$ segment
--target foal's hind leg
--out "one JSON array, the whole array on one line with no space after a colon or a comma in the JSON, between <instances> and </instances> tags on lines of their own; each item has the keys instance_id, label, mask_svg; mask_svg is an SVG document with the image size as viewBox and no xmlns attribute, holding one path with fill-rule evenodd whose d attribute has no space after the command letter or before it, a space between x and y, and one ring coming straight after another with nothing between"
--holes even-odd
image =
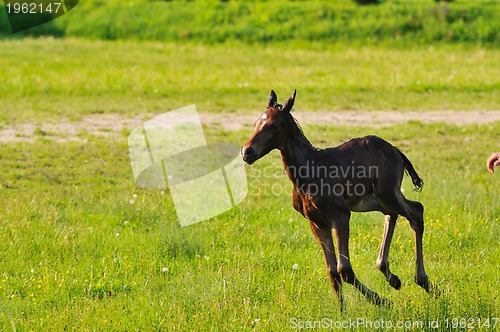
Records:
<instances>
[{"instance_id":1,"label":"foal's hind leg","mask_svg":"<svg viewBox=\"0 0 500 332\"><path fill-rule=\"evenodd\" d=\"M388 213L380 203L378 199L374 196L370 197L367 197L359 204L353 208L353 211L361 212L376 211L380 211L385 214L385 220L384 231L381 245L379 255L376 262L377 267L384 275L386 279L392 287L399 290L401 287L401 280L394 274L390 272L388 258L391 243L398 214L396 213Z\"/></svg>"},{"instance_id":2,"label":"foal's hind leg","mask_svg":"<svg viewBox=\"0 0 500 332\"><path fill-rule=\"evenodd\" d=\"M422 242L424 227L423 211L424 209L422 204L418 202L407 200L399 190L392 191L393 190L379 191L379 198L384 197L380 202L385 211L393 211L398 214L403 216L408 220L413 231L416 249L416 270L415 279L416 283L429 292L429 281L424 269L423 256ZM388 227L387 231L390 232L394 225L391 226L390 221Z\"/></svg>"},{"instance_id":3,"label":"foal's hind leg","mask_svg":"<svg viewBox=\"0 0 500 332\"><path fill-rule=\"evenodd\" d=\"M311 221L310 224L311 229L318 242L319 243L324 254L326 265L326 270L331 284L335 291L340 303L340 309L341 311L345 310L344 305L342 290L342 281L340 276L337 270L337 262L336 257L335 250L332 238L332 232L331 227L328 226L320 227Z\"/></svg>"},{"instance_id":4,"label":"foal's hind leg","mask_svg":"<svg viewBox=\"0 0 500 332\"><path fill-rule=\"evenodd\" d=\"M377 267L384 275L386 279L392 287L398 290L401 288L401 282L397 275L392 273L389 268L388 256L396 222L398 215L394 213L393 214L387 215L385 217L384 231L381 245L379 255L376 262Z\"/></svg>"},{"instance_id":5,"label":"foal's hind leg","mask_svg":"<svg viewBox=\"0 0 500 332\"><path fill-rule=\"evenodd\" d=\"M424 209L422 204L418 202L408 200L404 198L406 205L407 214L405 216L409 221L414 234L415 243L416 247L415 251L416 253L416 269L415 282L429 293L429 283L427 274L425 272L423 260L423 248L422 241L424 229L424 225L423 212Z\"/></svg>"}]
</instances>

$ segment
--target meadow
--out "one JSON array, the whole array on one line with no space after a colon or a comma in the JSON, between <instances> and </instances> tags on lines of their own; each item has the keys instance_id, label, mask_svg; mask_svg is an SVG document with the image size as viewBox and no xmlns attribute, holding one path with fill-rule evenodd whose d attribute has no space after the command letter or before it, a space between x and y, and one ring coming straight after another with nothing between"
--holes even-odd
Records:
<instances>
[{"instance_id":1,"label":"meadow","mask_svg":"<svg viewBox=\"0 0 500 332\"><path fill-rule=\"evenodd\" d=\"M404 283L401 291L392 290L374 266L384 224L381 213L354 214L351 229L351 252L354 268L362 281L394 302L391 308L371 306L352 287L346 286L347 311L342 315L326 277L322 254L310 231L308 223L292 209L290 193L291 187L284 175L278 153L274 152L248 169L249 195L241 205L217 217L185 228L179 226L169 191L141 190L134 185L127 148L128 129L108 138L82 129L75 142L36 130L31 138L1 144L0 205L0 329L16 331L43 330L210 330L285 330L308 321L327 319L340 322L362 318L368 321L425 322L439 320L441 331L456 318L486 321L500 316L498 298L499 216L498 176L488 174L483 163L490 152L498 149L499 123L458 127L443 123L427 124L415 121L404 124L378 127L305 126L304 130L312 142L324 148L354 137L369 134L381 135L407 153L425 182L423 193L412 192L410 180L403 183L407 197L421 201L426 208L425 259L428 275L441 291L441 297L430 296L413 283L414 246L407 220L399 219L391 252L391 267ZM1 41L2 100L1 121L4 128L13 124L72 121L91 115L113 113L126 117L141 114L146 118L194 102L202 112L256 114L262 111L269 89L274 88L283 99L293 87L299 89L296 110L339 110L343 108L382 109L393 103L395 109L499 109L497 51L481 49L464 50L454 46L407 50L382 50L377 48L314 50L289 50L283 47L244 47L159 44L154 42L106 42L77 40L30 39ZM208 142L227 141L242 144L251 134L251 128L228 132L215 123L204 127ZM385 60L400 58L403 53L414 60L384 67ZM377 65L358 68L353 59L371 58ZM393 77L400 70L399 81L379 77L388 71ZM419 80L437 92L430 93L416 84ZM266 167L269 177L256 177Z\"/></svg>"},{"instance_id":2,"label":"meadow","mask_svg":"<svg viewBox=\"0 0 500 332\"><path fill-rule=\"evenodd\" d=\"M256 115L262 113L270 90L275 89L281 102L297 88L296 112L344 114L345 110L417 112L448 111L484 112L500 110L500 53L496 45L498 22L491 20L496 4L489 1L471 2L456 0L447 19L425 14L432 1L406 3L389 0L380 6L356 7L349 1L338 1L331 9L326 2L301 6L295 2L280 2L268 13L264 2L226 3L173 2L181 9L174 11L171 3L133 1L89 1L54 22L0 42L0 331L281 331L321 324L327 329L370 330L370 325L385 323L383 330L494 330L500 327L499 273L500 241L500 215L499 174L490 175L485 168L486 157L500 149L500 123L457 125L416 121L398 124L348 126L313 123L302 127L307 137L318 147L333 146L351 138L375 133L391 142L408 156L425 183L422 193L414 192L408 177L403 182L404 195L425 205L424 259L430 280L439 290L439 296L429 295L414 283L414 241L407 220L399 218L390 255L391 270L401 278L402 290L393 290L375 266L383 230L383 216L379 213L352 214L350 247L352 266L362 282L391 301L391 307L372 306L351 285L345 285L346 311L342 314L326 275L322 253L306 221L292 208L291 187L276 150L247 169L249 194L240 205L216 217L187 227L180 227L169 190L144 190L135 186L126 142L132 127L117 129L111 125L96 130L75 126L80 120L111 116L118 121L149 118L194 103L200 112L220 116L220 121L203 124L208 144L222 141L242 145L253 131L249 122L236 131L223 127L224 115ZM340 37L332 42L328 22L316 19L330 12L344 14L331 17ZM42 129L46 123L79 129L72 135ZM283 30L270 19L281 14L297 14ZM157 23L167 17L177 20L170 31ZM136 28L147 21L151 24L150 36L141 34ZM204 23L216 29L211 39L202 34ZM5 32L6 21L0 10L0 36ZM340 27L349 14L356 15L349 26ZM30 134L18 131L23 124L35 128ZM393 31L408 28L396 39ZM259 15L245 17L249 8ZM14 130L9 139L1 135ZM255 34L255 29L265 29L265 33ZM191 35L179 30L192 28ZM152 8L159 14L148 17ZM189 22L192 14L200 20Z\"/></svg>"},{"instance_id":3,"label":"meadow","mask_svg":"<svg viewBox=\"0 0 500 332\"><path fill-rule=\"evenodd\" d=\"M4 107L0 111L0 125L24 122L57 121L62 118L76 120L86 115L111 113L129 116L145 113L156 113L194 103L201 112L252 114L261 109L270 89L280 90L283 97L290 94L296 88L301 102L297 107L312 111L363 110L498 110L500 103L500 78L499 50L459 45L432 45L402 49L373 46L356 47L348 44L336 44L326 47L315 42L299 47L289 43L274 46L228 43L217 45L183 44L157 42L115 41L93 41L78 39L55 39L50 37L37 39L3 40L0 49L0 93Z\"/></svg>"},{"instance_id":4,"label":"meadow","mask_svg":"<svg viewBox=\"0 0 500 332\"><path fill-rule=\"evenodd\" d=\"M355 214L352 220L350 245L354 269L363 281L393 302L392 308L377 307L367 303L352 287L346 286L347 312L340 315L337 302L326 277L322 255L309 229L308 223L291 208L290 185L283 174L279 157L276 151L248 170L249 196L238 207L210 220L184 228L179 226L169 192L136 189L131 174L125 137L112 141L83 133L81 142L57 142L41 137L33 143L13 143L2 146L0 249L2 257L0 280L2 330L180 330L287 330L294 319L343 321L362 318L368 321L419 322L440 321L440 330L446 330L444 321L456 318L479 319L483 322L498 317L499 197L497 193L498 179L485 171L484 160L498 139L498 125L457 127L444 124L409 124L380 128L307 126L305 131L313 142L324 142L320 146L333 145L351 137L367 134L377 134L388 139L407 153L426 182L423 193L413 193L408 179L403 184L408 198L420 200L426 207L425 259L428 275L442 293L439 297L430 296L413 283L414 265L414 246L407 220L399 219L391 251L391 267L402 278L403 286L399 292L391 289L374 265L383 229L383 219L380 213ZM244 142L249 131L225 132L215 128L206 128L209 141ZM265 166L268 177L256 178Z\"/></svg>"}]
</instances>

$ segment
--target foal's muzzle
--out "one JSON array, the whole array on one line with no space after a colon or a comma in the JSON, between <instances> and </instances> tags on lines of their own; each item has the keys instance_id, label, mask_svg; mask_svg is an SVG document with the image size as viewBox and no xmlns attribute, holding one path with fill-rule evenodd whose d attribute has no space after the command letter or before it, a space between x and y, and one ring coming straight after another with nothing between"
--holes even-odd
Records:
<instances>
[{"instance_id":1,"label":"foal's muzzle","mask_svg":"<svg viewBox=\"0 0 500 332\"><path fill-rule=\"evenodd\" d=\"M242 147L240 153L243 160L243 161L249 165L252 165L257 159L257 155L250 145L249 147Z\"/></svg>"}]
</instances>

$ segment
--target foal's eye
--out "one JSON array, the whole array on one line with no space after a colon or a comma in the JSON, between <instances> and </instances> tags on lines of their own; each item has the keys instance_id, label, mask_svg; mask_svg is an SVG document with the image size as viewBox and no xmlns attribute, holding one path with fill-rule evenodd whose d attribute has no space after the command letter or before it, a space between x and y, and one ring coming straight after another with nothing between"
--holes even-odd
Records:
<instances>
[{"instance_id":1,"label":"foal's eye","mask_svg":"<svg viewBox=\"0 0 500 332\"><path fill-rule=\"evenodd\" d=\"M277 129L278 127L278 125L274 123L271 123L270 127L271 125L271 129Z\"/></svg>"}]
</instances>

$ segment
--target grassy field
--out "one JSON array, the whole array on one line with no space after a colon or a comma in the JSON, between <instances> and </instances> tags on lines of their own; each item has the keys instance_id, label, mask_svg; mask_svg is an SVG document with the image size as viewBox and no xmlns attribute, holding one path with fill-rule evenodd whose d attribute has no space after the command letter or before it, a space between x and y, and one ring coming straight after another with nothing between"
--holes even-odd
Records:
<instances>
[{"instance_id":1,"label":"grassy field","mask_svg":"<svg viewBox=\"0 0 500 332\"><path fill-rule=\"evenodd\" d=\"M48 39L0 40L0 93L3 105L0 111L0 125L63 118L77 119L88 114L115 113L129 116L144 113L156 113L195 103L201 112L219 113L230 112L254 113L262 108L269 90L274 89L288 95L296 87L301 102L299 108L313 111L346 110L496 110L500 109L500 50L447 45L397 49L340 45L323 46L311 43L306 47L297 47L286 44L272 47L229 44L208 46L187 44L183 45L155 42L62 40Z\"/></svg>"},{"instance_id":2,"label":"grassy field","mask_svg":"<svg viewBox=\"0 0 500 332\"><path fill-rule=\"evenodd\" d=\"M383 136L406 152L425 181L423 193L413 193L408 179L403 183L408 198L420 200L426 207L425 261L429 276L442 292L439 298L431 297L413 283L414 263L414 246L409 226L404 218L398 222L391 252L392 269L402 278L403 286L399 292L390 288L374 265L383 227L382 214L355 214L352 223L351 249L353 265L361 280L393 301L392 309L371 306L351 287L346 286L347 312L340 316L337 302L326 278L322 255L309 229L308 223L291 208L290 185L282 172L278 154L274 153L248 169L250 193L242 205L211 220L183 228L179 227L169 192L136 189L131 174L125 137L111 141L83 133L81 142L56 143L42 137L34 143L12 143L1 147L0 206L0 292L1 300L0 329L5 330L207 330L286 330L294 317L305 321L326 318L338 321L361 318L373 321L426 321L439 319L443 331L446 319L460 318L485 319L499 317L498 276L500 199L497 191L499 178L486 172L483 162L499 138L498 125L458 127L443 124L427 125L411 123L378 129L316 126L305 127L312 142L324 142L320 146L333 145L354 136L376 134ZM221 140L242 143L249 135L248 131L227 132L207 127L207 139L212 142ZM266 178L255 177L264 166L272 170ZM276 188L276 184L284 194L274 195ZM134 193L138 195L134 204L129 203Z\"/></svg>"},{"instance_id":3,"label":"grassy field","mask_svg":"<svg viewBox=\"0 0 500 332\"><path fill-rule=\"evenodd\" d=\"M500 123L458 127L443 123L427 124L414 122L379 128L313 125L303 128L312 142L323 148L360 135L377 134L397 145L410 159L425 182L423 193L412 192L410 180L404 182L405 196L422 202L426 208L426 232L424 236L424 257L428 275L441 291L441 297L431 297L413 283L414 265L414 246L407 220L399 219L391 251L391 268L404 282L401 291L392 290L374 266L384 225L381 213L353 215L350 247L353 266L361 280L393 302L391 309L371 306L352 287L346 286L347 312L341 315L326 276L322 255L307 222L291 207L291 185L284 176L278 153L274 152L248 169L249 195L241 205L211 220L183 228L179 226L169 191L141 190L134 185L127 148L128 129L107 139L82 129L78 141L53 140L36 131L34 141L0 143L0 330L15 331L150 331L289 330L292 322L328 319L341 322L362 318L368 321L408 322L418 331L420 322L439 321L439 330L451 330L456 319L465 319L466 326L478 326L499 317L500 197L498 190L499 176L487 173L484 163L491 152L499 150ZM457 45L439 45L401 49L310 44L294 47L289 44L271 46L235 44L204 45L125 41L112 42L46 38L0 41L0 126L8 127L14 124L71 121L93 114L119 114L125 118L141 114L159 114L194 102L201 112L259 114L271 88L283 97L295 89L299 90L296 112L355 109L374 110L500 110L499 50ZM224 131L215 124L205 127L208 142L229 141L241 145L250 136L250 130ZM256 176L265 167L269 177ZM273 195L274 184L283 194Z\"/></svg>"}]
</instances>

